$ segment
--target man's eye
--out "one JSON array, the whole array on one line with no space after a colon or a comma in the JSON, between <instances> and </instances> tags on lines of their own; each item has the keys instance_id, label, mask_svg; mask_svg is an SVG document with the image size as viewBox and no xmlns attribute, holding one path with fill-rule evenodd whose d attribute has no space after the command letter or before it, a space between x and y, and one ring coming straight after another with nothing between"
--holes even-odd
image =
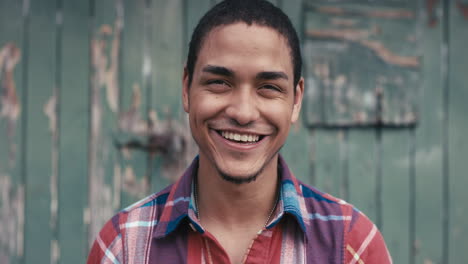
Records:
<instances>
[{"instance_id":1,"label":"man's eye","mask_svg":"<svg viewBox=\"0 0 468 264\"><path fill-rule=\"evenodd\" d=\"M228 85L224 80L220 80L216 79L217 80L211 80L207 81L207 84L210 85Z\"/></svg>"},{"instance_id":2,"label":"man's eye","mask_svg":"<svg viewBox=\"0 0 468 264\"><path fill-rule=\"evenodd\" d=\"M265 89L273 91L282 92L282 90L278 87L274 85L264 85L263 84L262 89Z\"/></svg>"}]
</instances>

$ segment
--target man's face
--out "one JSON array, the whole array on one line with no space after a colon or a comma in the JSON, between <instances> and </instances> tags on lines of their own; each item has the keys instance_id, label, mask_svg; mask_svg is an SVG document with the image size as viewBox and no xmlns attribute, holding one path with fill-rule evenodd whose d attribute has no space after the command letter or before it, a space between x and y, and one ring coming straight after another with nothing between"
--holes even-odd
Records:
<instances>
[{"instance_id":1,"label":"man's face","mask_svg":"<svg viewBox=\"0 0 468 264\"><path fill-rule=\"evenodd\" d=\"M193 75L192 86L188 87L188 72L184 73L183 101L184 109L189 115L191 132L200 150L200 164L210 167L226 178L238 183L251 181L267 166L277 162L277 153L286 140L291 124L298 119L303 92L303 78L296 87L296 93L294 97L293 68L289 47L283 36L273 29L253 24L236 23L215 28L207 36L199 52Z\"/></svg>"}]
</instances>

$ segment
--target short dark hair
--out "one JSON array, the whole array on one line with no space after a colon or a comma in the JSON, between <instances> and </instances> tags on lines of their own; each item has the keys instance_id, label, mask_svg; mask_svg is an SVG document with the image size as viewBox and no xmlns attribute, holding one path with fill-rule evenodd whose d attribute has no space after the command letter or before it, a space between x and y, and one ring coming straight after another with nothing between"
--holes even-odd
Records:
<instances>
[{"instance_id":1,"label":"short dark hair","mask_svg":"<svg viewBox=\"0 0 468 264\"><path fill-rule=\"evenodd\" d=\"M217 4L204 15L200 20L194 30L190 41L186 67L188 74L188 83L191 84L194 70L198 55L206 36L215 28L219 26L233 24L238 22L242 22L248 25L256 24L261 26L265 26L274 29L285 38L290 48L290 52L292 60L294 78L293 79L294 87L296 86L301 76L302 62L299 39L296 31L287 15L282 10L265 0L226 0Z\"/></svg>"}]
</instances>

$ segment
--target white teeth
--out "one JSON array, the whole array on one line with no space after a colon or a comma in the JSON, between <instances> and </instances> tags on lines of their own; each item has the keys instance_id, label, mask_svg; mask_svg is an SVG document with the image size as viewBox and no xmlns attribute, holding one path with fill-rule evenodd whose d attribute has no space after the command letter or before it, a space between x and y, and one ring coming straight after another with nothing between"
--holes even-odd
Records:
<instances>
[{"instance_id":1,"label":"white teeth","mask_svg":"<svg viewBox=\"0 0 468 264\"><path fill-rule=\"evenodd\" d=\"M228 132L222 131L221 134L224 138L237 141L244 142L256 142L259 140L259 136L257 135L245 134L241 134L230 132Z\"/></svg>"}]
</instances>

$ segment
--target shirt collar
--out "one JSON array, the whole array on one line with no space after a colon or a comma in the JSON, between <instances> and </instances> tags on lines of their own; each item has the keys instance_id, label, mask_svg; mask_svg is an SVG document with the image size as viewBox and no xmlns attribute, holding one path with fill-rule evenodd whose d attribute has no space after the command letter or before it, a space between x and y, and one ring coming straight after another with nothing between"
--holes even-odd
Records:
<instances>
[{"instance_id":1,"label":"shirt collar","mask_svg":"<svg viewBox=\"0 0 468 264\"><path fill-rule=\"evenodd\" d=\"M194 229L201 233L206 232L200 224L196 215L196 209L194 195L193 179L195 179L197 174L199 160L198 155L182 176L172 187L162 212L159 222L156 226L154 234L154 238L160 238L166 236L176 230L183 221L188 219L188 224ZM306 211L301 188L301 185L289 169L281 155L279 155L278 162L278 171L280 174L281 183L280 188L280 195L275 215L266 228L269 229L276 225L281 220L283 216L288 215L292 216L300 226L303 232L307 233L306 230L305 220L303 216Z\"/></svg>"}]
</instances>

